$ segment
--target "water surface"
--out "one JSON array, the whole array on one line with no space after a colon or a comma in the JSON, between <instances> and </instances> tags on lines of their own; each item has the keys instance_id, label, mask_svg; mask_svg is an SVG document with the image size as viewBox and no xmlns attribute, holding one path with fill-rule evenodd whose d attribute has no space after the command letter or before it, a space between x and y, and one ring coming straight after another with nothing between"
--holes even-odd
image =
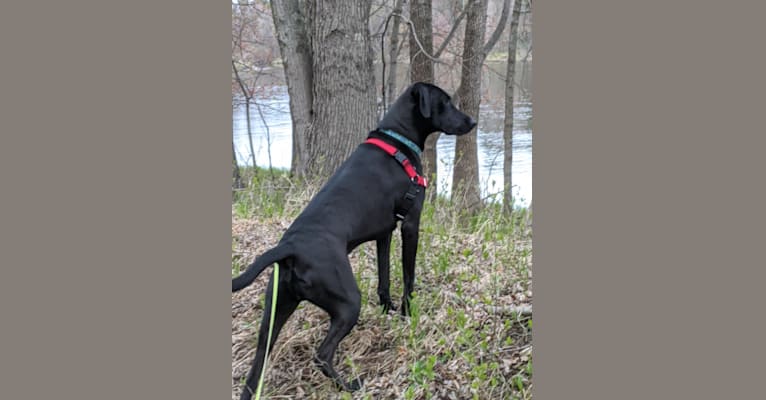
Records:
<instances>
[{"instance_id":1,"label":"water surface","mask_svg":"<svg viewBox=\"0 0 766 400\"><path fill-rule=\"evenodd\" d=\"M256 99L257 105L251 105L251 126L256 164L261 167L290 168L292 152L292 128L287 91L285 86L274 86L270 89L262 92ZM498 201L502 199L503 175L503 128L504 110L502 100L481 105L477 137L478 155L482 196L488 196ZM512 172L513 190L516 203L520 205L528 205L532 197L532 132L531 128L532 112L531 102L521 97L521 101L516 102L514 110L514 127ZM437 158L438 192L445 195L450 194L454 156L455 137L442 134L437 143ZM247 136L247 130L245 106L234 107L233 124L233 132L238 162L242 165L251 165L249 142Z\"/></svg>"}]
</instances>

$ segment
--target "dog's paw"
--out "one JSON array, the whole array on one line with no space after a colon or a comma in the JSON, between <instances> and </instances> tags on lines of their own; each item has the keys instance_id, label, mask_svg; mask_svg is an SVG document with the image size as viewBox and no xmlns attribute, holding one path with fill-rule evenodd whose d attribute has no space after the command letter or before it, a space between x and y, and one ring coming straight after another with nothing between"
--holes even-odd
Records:
<instances>
[{"instance_id":1,"label":"dog's paw","mask_svg":"<svg viewBox=\"0 0 766 400\"><path fill-rule=\"evenodd\" d=\"M411 315L409 307L405 304L402 304L402 306L400 310L400 316L403 318L408 317Z\"/></svg>"},{"instance_id":2,"label":"dog's paw","mask_svg":"<svg viewBox=\"0 0 766 400\"><path fill-rule=\"evenodd\" d=\"M347 391L351 392L359 390L363 385L363 381L362 378L357 378L348 383L345 388Z\"/></svg>"},{"instance_id":3,"label":"dog's paw","mask_svg":"<svg viewBox=\"0 0 766 400\"><path fill-rule=\"evenodd\" d=\"M382 303L381 304L383 308L383 313L385 314L389 312L390 311L396 311L397 309L397 307L389 300L388 302Z\"/></svg>"},{"instance_id":4,"label":"dog's paw","mask_svg":"<svg viewBox=\"0 0 766 400\"><path fill-rule=\"evenodd\" d=\"M253 395L254 391L246 386L245 387L244 385L243 390L240 396L240 400L251 400L251 399Z\"/></svg>"},{"instance_id":5,"label":"dog's paw","mask_svg":"<svg viewBox=\"0 0 766 400\"><path fill-rule=\"evenodd\" d=\"M384 313L388 312L390 310L394 310L394 312L397 308L396 307L393 303L389 293L385 292L381 292L383 293L378 293L379 297L379 303L383 308Z\"/></svg>"}]
</instances>

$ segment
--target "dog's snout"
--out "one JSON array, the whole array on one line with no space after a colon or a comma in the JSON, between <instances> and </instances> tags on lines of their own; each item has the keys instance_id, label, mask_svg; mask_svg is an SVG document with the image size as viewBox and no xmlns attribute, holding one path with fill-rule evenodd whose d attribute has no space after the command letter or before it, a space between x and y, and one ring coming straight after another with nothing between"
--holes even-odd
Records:
<instances>
[{"instance_id":1,"label":"dog's snout","mask_svg":"<svg viewBox=\"0 0 766 400\"><path fill-rule=\"evenodd\" d=\"M468 116L467 122L471 130L472 129L477 125L477 123L473 118L469 117Z\"/></svg>"}]
</instances>

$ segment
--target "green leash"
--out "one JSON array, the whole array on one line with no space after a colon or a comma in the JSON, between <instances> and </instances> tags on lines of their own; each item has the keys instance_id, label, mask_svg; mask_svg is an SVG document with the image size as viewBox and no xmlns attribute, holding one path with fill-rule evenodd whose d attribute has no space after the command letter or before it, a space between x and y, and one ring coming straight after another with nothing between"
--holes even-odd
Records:
<instances>
[{"instance_id":1,"label":"green leash","mask_svg":"<svg viewBox=\"0 0 766 400\"><path fill-rule=\"evenodd\" d=\"M272 301L268 333L267 340L266 353L264 356L264 363L259 380L255 395L256 400L260 399L261 392L263 385L263 381L268 361L271 338L274 324L275 312L277 300L277 294L279 275L279 265L275 263L274 269L272 293Z\"/></svg>"}]
</instances>

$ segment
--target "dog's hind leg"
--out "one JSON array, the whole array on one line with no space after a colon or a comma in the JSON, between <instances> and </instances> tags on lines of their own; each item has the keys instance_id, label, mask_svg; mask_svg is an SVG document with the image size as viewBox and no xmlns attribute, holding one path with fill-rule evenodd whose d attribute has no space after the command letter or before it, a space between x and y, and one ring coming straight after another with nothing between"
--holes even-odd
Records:
<instances>
[{"instance_id":1,"label":"dog's hind leg","mask_svg":"<svg viewBox=\"0 0 766 400\"><path fill-rule=\"evenodd\" d=\"M345 382L336 371L333 366L334 355L340 342L351 330L356 323L358 318L360 307L360 303L354 304L346 304L337 312L331 316L331 323L326 337L318 349L315 358L315 362L325 376L329 377L340 387L348 391L354 391L359 389L362 385L361 379L356 379L351 382Z\"/></svg>"},{"instance_id":2,"label":"dog's hind leg","mask_svg":"<svg viewBox=\"0 0 766 400\"><path fill-rule=\"evenodd\" d=\"M273 274L270 280L266 292L264 314L261 324L258 339L256 355L253 362L253 366L249 372L246 381L240 400L250 400L253 394L255 393L264 363L265 358L270 352L273 347L282 327L290 316L295 310L300 301L288 290L287 271L284 267L284 263L280 263L280 278L277 287L277 302L273 328L268 350L266 347L269 328L272 299L272 291L274 287L274 283Z\"/></svg>"},{"instance_id":3,"label":"dog's hind leg","mask_svg":"<svg viewBox=\"0 0 766 400\"><path fill-rule=\"evenodd\" d=\"M336 269L334 274L327 274L322 276L322 284L315 286L320 289L312 294L312 298L307 299L329 313L331 321L327 335L319 347L314 360L324 375L332 379L337 386L348 391L358 390L362 385L361 379L356 379L350 382L344 381L334 368L333 363L334 355L341 340L346 337L358 320L361 304L361 294L357 286L349 261L344 256L344 262Z\"/></svg>"}]
</instances>

